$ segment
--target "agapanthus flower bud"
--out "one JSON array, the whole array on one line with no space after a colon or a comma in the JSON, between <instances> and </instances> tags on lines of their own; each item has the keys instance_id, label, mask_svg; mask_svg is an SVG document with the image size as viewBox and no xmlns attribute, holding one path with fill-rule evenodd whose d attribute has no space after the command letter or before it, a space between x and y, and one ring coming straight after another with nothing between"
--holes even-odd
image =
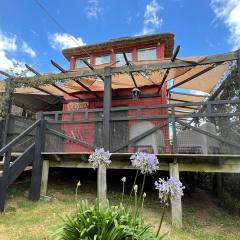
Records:
<instances>
[{"instance_id":1,"label":"agapanthus flower bud","mask_svg":"<svg viewBox=\"0 0 240 240\"><path fill-rule=\"evenodd\" d=\"M138 184L137 186L135 183L134 188L135 193L137 193L138 189Z\"/></svg>"},{"instance_id":2,"label":"agapanthus flower bud","mask_svg":"<svg viewBox=\"0 0 240 240\"><path fill-rule=\"evenodd\" d=\"M77 184L78 187L82 186L81 185L80 179Z\"/></svg>"},{"instance_id":3,"label":"agapanthus flower bud","mask_svg":"<svg viewBox=\"0 0 240 240\"><path fill-rule=\"evenodd\" d=\"M122 182L126 183L126 177L124 177L120 180L122 180Z\"/></svg>"},{"instance_id":4,"label":"agapanthus flower bud","mask_svg":"<svg viewBox=\"0 0 240 240\"><path fill-rule=\"evenodd\" d=\"M143 194L143 198L146 198L146 193L144 192Z\"/></svg>"}]
</instances>

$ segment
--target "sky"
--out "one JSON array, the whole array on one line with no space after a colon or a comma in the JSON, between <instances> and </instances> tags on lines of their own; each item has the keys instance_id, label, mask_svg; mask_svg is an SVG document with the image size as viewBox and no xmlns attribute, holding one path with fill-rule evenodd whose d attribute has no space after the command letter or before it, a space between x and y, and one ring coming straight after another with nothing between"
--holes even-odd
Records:
<instances>
[{"instance_id":1,"label":"sky","mask_svg":"<svg viewBox=\"0 0 240 240\"><path fill-rule=\"evenodd\" d=\"M25 63L32 66L40 72L57 72L50 63L51 58L65 68L69 67L68 61L63 56L61 50L65 48L105 41L109 39L127 36L132 36L165 32L171 32L175 34L175 46L180 45L181 49L178 56L197 56L218 54L234 50L240 48L240 0L126 0L39 0L1 0L0 17L0 70L20 72L25 70ZM40 7L39 2L49 14Z\"/></svg>"}]
</instances>

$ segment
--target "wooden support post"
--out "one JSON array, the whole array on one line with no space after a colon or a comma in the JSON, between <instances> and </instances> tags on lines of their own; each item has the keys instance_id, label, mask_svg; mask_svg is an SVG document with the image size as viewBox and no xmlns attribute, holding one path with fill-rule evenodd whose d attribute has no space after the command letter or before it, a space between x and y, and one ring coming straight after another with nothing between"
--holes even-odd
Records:
<instances>
[{"instance_id":1,"label":"wooden support post","mask_svg":"<svg viewBox=\"0 0 240 240\"><path fill-rule=\"evenodd\" d=\"M41 190L40 195L42 196L46 196L47 194L48 179L49 171L49 160L44 160L43 163L42 173L41 186Z\"/></svg>"},{"instance_id":2,"label":"wooden support post","mask_svg":"<svg viewBox=\"0 0 240 240\"><path fill-rule=\"evenodd\" d=\"M176 226L181 228L182 226L182 207L181 200L171 201L171 210L172 224ZM178 179L179 179L179 171L178 164L176 163L170 163L169 166L170 173L170 177L174 177Z\"/></svg>"},{"instance_id":3,"label":"wooden support post","mask_svg":"<svg viewBox=\"0 0 240 240\"><path fill-rule=\"evenodd\" d=\"M221 197L221 196L223 192L223 174L221 173L215 173L213 179L213 192L217 197Z\"/></svg>"},{"instance_id":4,"label":"wooden support post","mask_svg":"<svg viewBox=\"0 0 240 240\"><path fill-rule=\"evenodd\" d=\"M105 68L104 89L104 98L103 115L104 113L103 120L103 146L105 150L105 151L110 150L110 114L112 97L111 80L111 68ZM100 167L98 169L98 193L99 201L103 204L107 205L107 172L106 168Z\"/></svg>"},{"instance_id":5,"label":"wooden support post","mask_svg":"<svg viewBox=\"0 0 240 240\"><path fill-rule=\"evenodd\" d=\"M2 175L0 179L0 212L3 213L5 208L6 193L8 184L9 176L9 169L11 158L11 149L8 151L7 151L4 157L4 163Z\"/></svg>"},{"instance_id":6,"label":"wooden support post","mask_svg":"<svg viewBox=\"0 0 240 240\"><path fill-rule=\"evenodd\" d=\"M44 140L45 132L45 128L44 117L42 112L41 112L37 114L37 119L41 119L41 123L40 124L37 128L36 130L35 143L35 152L34 156L32 169L31 184L29 197L31 201L36 201L40 199L41 182L42 172L43 162L41 153L43 150L44 144L45 138Z\"/></svg>"}]
</instances>

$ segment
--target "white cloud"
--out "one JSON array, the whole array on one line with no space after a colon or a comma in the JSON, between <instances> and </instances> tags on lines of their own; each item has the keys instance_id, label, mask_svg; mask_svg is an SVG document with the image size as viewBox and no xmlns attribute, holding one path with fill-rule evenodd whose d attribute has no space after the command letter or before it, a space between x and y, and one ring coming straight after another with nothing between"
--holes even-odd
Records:
<instances>
[{"instance_id":1,"label":"white cloud","mask_svg":"<svg viewBox=\"0 0 240 240\"><path fill-rule=\"evenodd\" d=\"M211 0L211 1L210 5L213 10L215 15L216 15L216 19L223 21L224 23L227 27L230 33L229 42L232 46L234 50L240 48L240 1L238 0Z\"/></svg>"},{"instance_id":2,"label":"white cloud","mask_svg":"<svg viewBox=\"0 0 240 240\"><path fill-rule=\"evenodd\" d=\"M1 70L6 71L10 73L21 73L26 69L23 62L19 61L15 58L11 57L9 57L9 54L17 54L22 53L30 55L30 56L35 58L36 54L33 49L30 48L27 43L23 41L22 44L19 44L16 36L8 33L5 33L0 30L0 68Z\"/></svg>"},{"instance_id":3,"label":"white cloud","mask_svg":"<svg viewBox=\"0 0 240 240\"><path fill-rule=\"evenodd\" d=\"M21 47L21 51L31 56L31 57L35 57L36 55L36 53L24 40Z\"/></svg>"},{"instance_id":4,"label":"white cloud","mask_svg":"<svg viewBox=\"0 0 240 240\"><path fill-rule=\"evenodd\" d=\"M153 0L148 4L146 6L144 15L143 26L142 31L137 35L151 34L153 33L160 28L163 23L163 18L159 16L159 13L163 8L158 2L157 0Z\"/></svg>"},{"instance_id":5,"label":"white cloud","mask_svg":"<svg viewBox=\"0 0 240 240\"><path fill-rule=\"evenodd\" d=\"M1 31L0 32L0 51L15 51L17 50L16 37L15 35L13 36L8 35L10 36L8 36Z\"/></svg>"},{"instance_id":6,"label":"white cloud","mask_svg":"<svg viewBox=\"0 0 240 240\"><path fill-rule=\"evenodd\" d=\"M77 37L77 38L69 34L65 33L61 34L62 33L54 33L54 34L49 37L49 38L51 42L51 46L56 49L63 49L68 48L81 46L85 45L82 38L81 37Z\"/></svg>"},{"instance_id":7,"label":"white cloud","mask_svg":"<svg viewBox=\"0 0 240 240\"><path fill-rule=\"evenodd\" d=\"M102 12L102 8L100 6L99 0L88 0L88 5L86 9L86 14L88 19L93 18L97 19L98 17Z\"/></svg>"}]
</instances>

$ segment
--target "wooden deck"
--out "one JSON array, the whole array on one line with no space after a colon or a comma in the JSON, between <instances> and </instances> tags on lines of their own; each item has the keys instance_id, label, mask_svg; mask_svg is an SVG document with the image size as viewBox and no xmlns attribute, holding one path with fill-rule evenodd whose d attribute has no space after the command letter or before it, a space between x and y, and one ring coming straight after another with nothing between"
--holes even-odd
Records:
<instances>
[{"instance_id":1,"label":"wooden deck","mask_svg":"<svg viewBox=\"0 0 240 240\"><path fill-rule=\"evenodd\" d=\"M156 154L159 160L160 164L160 170L169 171L169 163L178 163L179 171L202 172L215 172L236 173L240 173L240 155L221 155L213 154L209 155L201 154ZM49 153L43 152L43 159L49 161L49 167L74 168L91 168L88 162L89 152L77 152L73 153L61 152L53 152ZM111 158L112 162L109 168L112 169L133 169L129 160L132 153L113 153Z\"/></svg>"}]
</instances>

